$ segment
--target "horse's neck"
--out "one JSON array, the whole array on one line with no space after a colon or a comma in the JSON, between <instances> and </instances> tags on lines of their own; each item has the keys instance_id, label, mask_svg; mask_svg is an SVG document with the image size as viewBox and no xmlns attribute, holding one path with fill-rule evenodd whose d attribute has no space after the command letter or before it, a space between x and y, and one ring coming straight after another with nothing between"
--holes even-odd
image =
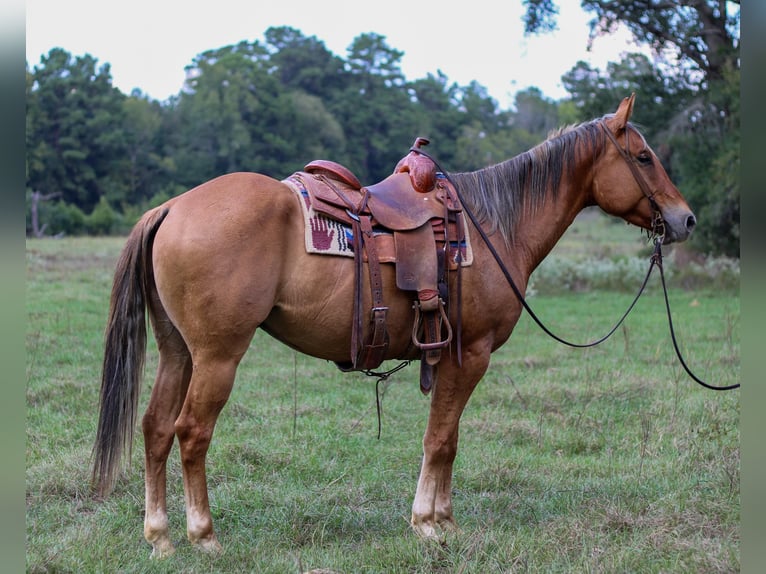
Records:
<instances>
[{"instance_id":1,"label":"horse's neck","mask_svg":"<svg viewBox=\"0 0 766 574\"><path fill-rule=\"evenodd\" d=\"M583 180L570 180L566 177L562 182L556 199L548 198L545 203L533 212L526 214L520 219L510 251L509 256L516 261L516 265L529 276L552 250L579 213L587 204L585 191L589 188L589 183Z\"/></svg>"}]
</instances>

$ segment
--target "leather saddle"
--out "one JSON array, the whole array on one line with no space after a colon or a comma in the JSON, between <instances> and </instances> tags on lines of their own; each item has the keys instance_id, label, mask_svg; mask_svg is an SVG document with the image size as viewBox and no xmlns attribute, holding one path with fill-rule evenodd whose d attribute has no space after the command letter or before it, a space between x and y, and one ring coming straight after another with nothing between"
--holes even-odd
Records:
<instances>
[{"instance_id":1,"label":"leather saddle","mask_svg":"<svg viewBox=\"0 0 766 574\"><path fill-rule=\"evenodd\" d=\"M411 339L414 346L421 351L421 389L425 394L430 391L433 379L433 366L440 360L441 350L449 345L452 339L452 330L446 310L449 292L447 281L450 270L456 270L459 276L463 260L465 234L461 207L454 189L444 175L437 172L436 164L419 149L429 141L418 137L407 155L399 161L392 174L379 183L364 187L352 172L340 164L326 160L315 160L305 166L303 171L292 176L300 179L308 194L313 211L351 227L355 262L354 320L352 325L351 362L337 365L343 370L371 371L382 363L388 346L386 315L388 308L385 304L380 269L379 242L374 239L382 233L393 235L397 288L413 292L418 296L414 301L415 317ZM368 315L362 308L362 281L365 261L368 268L372 307ZM458 300L458 358L460 358L460 306ZM369 324L365 326L364 315L370 316ZM388 262L392 260L389 255L381 260Z\"/></svg>"}]
</instances>

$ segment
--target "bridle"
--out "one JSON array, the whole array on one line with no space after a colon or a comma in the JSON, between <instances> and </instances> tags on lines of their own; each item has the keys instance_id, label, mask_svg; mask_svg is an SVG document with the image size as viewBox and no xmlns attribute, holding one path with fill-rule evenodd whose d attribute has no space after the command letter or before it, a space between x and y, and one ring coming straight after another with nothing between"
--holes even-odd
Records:
<instances>
[{"instance_id":1,"label":"bridle","mask_svg":"<svg viewBox=\"0 0 766 574\"><path fill-rule=\"evenodd\" d=\"M423 155L432 160L438 170L442 172L448 181L452 185L464 211L472 223L495 260L520 303L542 330L555 340L570 347L581 348L593 347L608 339L624 321L644 291L651 273L655 266L659 267L671 337L676 353L684 369L693 380L707 389L719 391L731 390L740 387L739 383L726 386L713 386L699 379L689 368L683 358L675 335L663 267L661 247L665 237L665 223L652 191L639 169L629 150L629 137L626 137L626 148L622 148L603 119L600 124L627 164L637 184L649 202L652 209L652 225L650 236L654 243L654 250L650 260L650 266L636 296L620 319L606 335L592 342L583 344L573 343L558 336L545 326L528 304L490 240L480 225L476 217L467 205L458 187L446 171L442 169L438 162L420 147L413 147L409 150ZM626 135L630 125L626 124Z\"/></svg>"},{"instance_id":2,"label":"bridle","mask_svg":"<svg viewBox=\"0 0 766 574\"><path fill-rule=\"evenodd\" d=\"M628 131L631 125L626 124L625 149L620 145L614 135L606 124L604 119L599 122L607 137L614 145L618 152L625 161L629 168L636 182L643 194L649 201L652 211L652 227L650 231L650 236L655 242L659 239L660 242L664 241L665 233L665 224L659 207L654 198L655 191L652 191L636 163L635 159L630 152L629 142L630 140Z\"/></svg>"}]
</instances>

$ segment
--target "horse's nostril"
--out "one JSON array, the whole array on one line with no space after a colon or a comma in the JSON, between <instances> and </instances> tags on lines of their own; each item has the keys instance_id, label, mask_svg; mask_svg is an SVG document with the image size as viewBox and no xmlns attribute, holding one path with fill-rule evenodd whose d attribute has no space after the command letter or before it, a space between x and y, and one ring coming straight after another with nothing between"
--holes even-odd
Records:
<instances>
[{"instance_id":1,"label":"horse's nostril","mask_svg":"<svg viewBox=\"0 0 766 574\"><path fill-rule=\"evenodd\" d=\"M687 218L686 223L686 227L688 231L692 231L696 225L696 219L694 215L689 215Z\"/></svg>"}]
</instances>

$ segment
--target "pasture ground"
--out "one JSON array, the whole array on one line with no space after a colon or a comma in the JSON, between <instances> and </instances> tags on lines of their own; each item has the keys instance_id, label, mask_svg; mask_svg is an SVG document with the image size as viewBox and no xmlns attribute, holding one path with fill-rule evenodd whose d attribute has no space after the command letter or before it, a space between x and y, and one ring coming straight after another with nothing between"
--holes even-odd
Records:
<instances>
[{"instance_id":1,"label":"pasture ground","mask_svg":"<svg viewBox=\"0 0 766 574\"><path fill-rule=\"evenodd\" d=\"M294 573L323 568L339 573L652 572L739 572L740 463L739 392L717 393L700 388L684 373L672 349L660 290L650 289L612 340L592 350L569 349L550 339L524 314L511 340L498 352L463 415L452 497L461 530L440 544L419 542L407 524L418 473L429 400L418 391L416 364L399 372L381 386L382 436L377 440L374 379L341 373L331 364L298 354L259 332L242 363L231 399L221 415L208 458L208 477L216 532L226 551L215 557L199 553L186 542L178 448L169 461L169 514L177 553L165 561L152 561L143 538L143 443L138 432L131 461L115 491L106 501L95 501L88 490L90 453L95 432L103 334L114 262L124 241L119 238L77 238L58 240L27 240L26 420L26 568L28 572L227 572ZM739 291L700 287L690 292L670 284L674 322L690 367L705 381L723 386L740 380ZM581 342L605 333L631 300L633 293L601 290L538 295L530 301L536 311L558 334ZM598 244L605 258L641 251L636 229L596 219L569 231L557 252L575 258ZM147 401L157 357L150 339L140 413Z\"/></svg>"}]
</instances>

